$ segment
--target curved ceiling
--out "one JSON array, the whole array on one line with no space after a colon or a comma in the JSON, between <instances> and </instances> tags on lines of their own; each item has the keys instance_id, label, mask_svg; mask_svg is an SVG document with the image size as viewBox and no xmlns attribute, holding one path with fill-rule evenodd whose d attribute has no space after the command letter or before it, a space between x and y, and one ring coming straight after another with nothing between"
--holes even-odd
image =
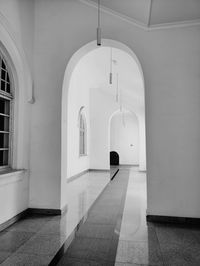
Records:
<instances>
[{"instance_id":1,"label":"curved ceiling","mask_svg":"<svg viewBox=\"0 0 200 266\"><path fill-rule=\"evenodd\" d=\"M101 0L101 4L102 10L112 12L116 15L121 16L139 25L151 28L158 26L175 25L196 23L200 23L200 0L122 0ZM90 4L96 4L98 0L79 0L83 2Z\"/></svg>"},{"instance_id":2,"label":"curved ceiling","mask_svg":"<svg viewBox=\"0 0 200 266\"><path fill-rule=\"evenodd\" d=\"M140 110L144 110L144 89L143 80L138 66L135 60L127 53L119 49L112 48L112 64L113 82L111 85L109 82L109 78L111 63L111 47L100 47L85 55L79 62L76 67L76 71L80 71L84 72L85 78L87 79L87 83L90 88L97 88L99 89L108 96L111 96L114 101L116 99L117 83L117 75L118 77L118 88L121 93L122 97L122 103L125 108L130 109L130 107L134 107L134 109Z\"/></svg>"}]
</instances>

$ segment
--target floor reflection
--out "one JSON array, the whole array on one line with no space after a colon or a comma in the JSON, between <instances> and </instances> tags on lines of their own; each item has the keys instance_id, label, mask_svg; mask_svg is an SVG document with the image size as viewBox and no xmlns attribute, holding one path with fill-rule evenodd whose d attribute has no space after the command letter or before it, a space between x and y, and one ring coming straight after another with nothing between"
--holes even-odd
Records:
<instances>
[{"instance_id":1,"label":"floor reflection","mask_svg":"<svg viewBox=\"0 0 200 266\"><path fill-rule=\"evenodd\" d=\"M189 226L184 226L171 224L153 223L146 222L146 174L139 172L136 168L132 168L130 174L122 222L118 247L115 266L147 265L183 266L200 266L200 229Z\"/></svg>"}]
</instances>

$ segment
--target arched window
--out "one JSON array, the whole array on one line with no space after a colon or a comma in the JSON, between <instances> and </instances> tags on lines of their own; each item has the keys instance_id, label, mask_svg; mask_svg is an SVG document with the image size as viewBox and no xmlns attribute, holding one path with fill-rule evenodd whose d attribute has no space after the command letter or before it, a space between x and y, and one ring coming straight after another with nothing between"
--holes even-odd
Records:
<instances>
[{"instance_id":1,"label":"arched window","mask_svg":"<svg viewBox=\"0 0 200 266\"><path fill-rule=\"evenodd\" d=\"M86 155L87 151L86 147L87 143L87 141L86 128L87 130L86 125L86 121L85 116L83 112L83 108L81 108L79 114L79 155L81 156Z\"/></svg>"},{"instance_id":2,"label":"arched window","mask_svg":"<svg viewBox=\"0 0 200 266\"><path fill-rule=\"evenodd\" d=\"M7 64L5 59L0 53L0 169L1 169L5 167L10 166L11 162L11 152L12 130L12 125L11 127L12 119L12 105L13 97L11 87L10 76Z\"/></svg>"}]
</instances>

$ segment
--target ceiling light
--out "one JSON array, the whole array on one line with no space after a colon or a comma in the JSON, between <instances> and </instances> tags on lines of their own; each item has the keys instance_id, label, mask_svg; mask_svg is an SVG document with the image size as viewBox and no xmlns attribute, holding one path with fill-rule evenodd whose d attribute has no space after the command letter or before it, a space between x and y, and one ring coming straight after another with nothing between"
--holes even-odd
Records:
<instances>
[{"instance_id":1,"label":"ceiling light","mask_svg":"<svg viewBox=\"0 0 200 266\"><path fill-rule=\"evenodd\" d=\"M116 81L117 79L116 84L116 102L120 101L119 100L119 81L118 72L116 75Z\"/></svg>"},{"instance_id":2,"label":"ceiling light","mask_svg":"<svg viewBox=\"0 0 200 266\"><path fill-rule=\"evenodd\" d=\"M111 46L110 53L110 72L109 79L109 83L112 84L112 65L113 61L112 56L112 48Z\"/></svg>"},{"instance_id":3,"label":"ceiling light","mask_svg":"<svg viewBox=\"0 0 200 266\"><path fill-rule=\"evenodd\" d=\"M97 35L97 46L101 46L101 34L100 19L100 0L98 0L98 20Z\"/></svg>"}]
</instances>

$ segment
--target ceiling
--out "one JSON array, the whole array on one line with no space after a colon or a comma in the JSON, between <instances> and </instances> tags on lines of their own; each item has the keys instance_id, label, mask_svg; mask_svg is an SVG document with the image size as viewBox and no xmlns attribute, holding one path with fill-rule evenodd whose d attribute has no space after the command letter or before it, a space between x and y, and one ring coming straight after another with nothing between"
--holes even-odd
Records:
<instances>
[{"instance_id":1,"label":"ceiling","mask_svg":"<svg viewBox=\"0 0 200 266\"><path fill-rule=\"evenodd\" d=\"M198 23L200 24L200 0L122 0L101 0L101 6L103 11L112 13L124 19L126 19L137 24L137 25L142 26L149 28L171 25L178 25ZM96 4L98 0L79 0L82 2L92 5Z\"/></svg>"}]
</instances>

